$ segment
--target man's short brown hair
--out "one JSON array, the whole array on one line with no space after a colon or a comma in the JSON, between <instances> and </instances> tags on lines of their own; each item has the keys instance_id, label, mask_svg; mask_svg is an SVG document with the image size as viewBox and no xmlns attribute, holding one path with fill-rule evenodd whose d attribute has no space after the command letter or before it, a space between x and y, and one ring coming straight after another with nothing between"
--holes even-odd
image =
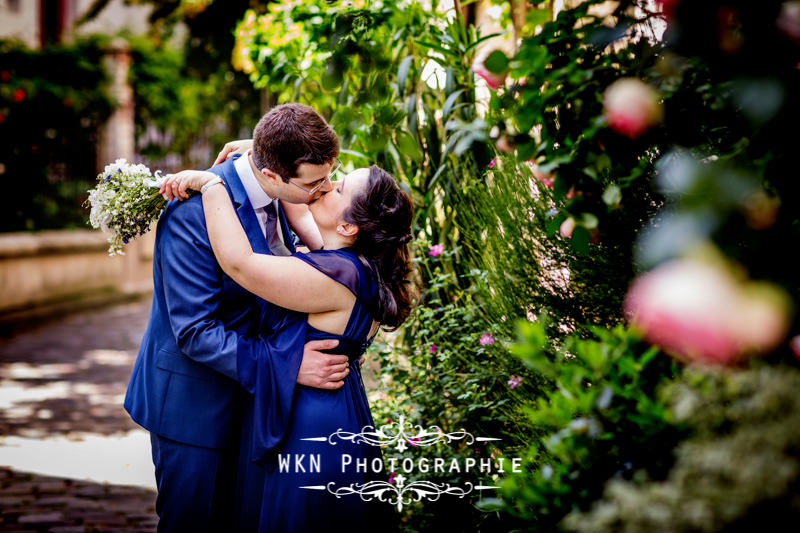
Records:
<instances>
[{"instance_id":1,"label":"man's short brown hair","mask_svg":"<svg viewBox=\"0 0 800 533\"><path fill-rule=\"evenodd\" d=\"M335 133L322 116L309 106L296 103L277 105L264 115L254 129L252 155L254 163L259 170L266 168L278 174L285 180L297 176L297 169L300 164L305 163L320 165L332 162L339 155L339 142Z\"/></svg>"}]
</instances>

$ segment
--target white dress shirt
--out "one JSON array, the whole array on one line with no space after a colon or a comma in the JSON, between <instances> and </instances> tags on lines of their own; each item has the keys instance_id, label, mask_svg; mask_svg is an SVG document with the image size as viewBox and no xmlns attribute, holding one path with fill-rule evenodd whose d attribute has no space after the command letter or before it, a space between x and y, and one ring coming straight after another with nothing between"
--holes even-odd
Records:
<instances>
[{"instance_id":1,"label":"white dress shirt","mask_svg":"<svg viewBox=\"0 0 800 533\"><path fill-rule=\"evenodd\" d=\"M256 177L250 164L250 150L235 161L234 165L244 187L249 200L259 221L260 228L266 239L266 225L267 215L264 208L274 201L276 202L276 214L278 200L269 197L260 185ZM278 218L277 231L282 241L286 242L283 235L280 220Z\"/></svg>"}]
</instances>

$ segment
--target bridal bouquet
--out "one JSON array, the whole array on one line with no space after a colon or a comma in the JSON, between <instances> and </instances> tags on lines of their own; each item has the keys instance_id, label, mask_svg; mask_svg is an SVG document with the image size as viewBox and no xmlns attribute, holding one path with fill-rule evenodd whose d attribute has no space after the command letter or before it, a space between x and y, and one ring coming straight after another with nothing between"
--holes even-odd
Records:
<instances>
[{"instance_id":1,"label":"bridal bouquet","mask_svg":"<svg viewBox=\"0 0 800 533\"><path fill-rule=\"evenodd\" d=\"M157 220L167 203L167 199L158 192L163 179L158 171L153 175L146 165L129 163L124 159L118 159L112 164L107 165L102 173L98 175L96 188L89 190L89 198L84 205L91 204L90 223L93 228L109 232L109 255L123 255L122 246L147 232L153 221Z\"/></svg>"}]
</instances>

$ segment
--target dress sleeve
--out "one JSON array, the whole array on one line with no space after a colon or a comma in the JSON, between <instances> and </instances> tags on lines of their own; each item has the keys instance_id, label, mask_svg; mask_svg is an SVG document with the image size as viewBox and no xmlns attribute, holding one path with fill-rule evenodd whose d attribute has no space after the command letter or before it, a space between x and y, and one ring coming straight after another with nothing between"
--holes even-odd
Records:
<instances>
[{"instance_id":1,"label":"dress sleeve","mask_svg":"<svg viewBox=\"0 0 800 533\"><path fill-rule=\"evenodd\" d=\"M336 250L318 250L307 253L302 253L298 252L292 255L302 260L346 287L359 298L360 280L362 276L361 272L363 269L360 265L356 256L351 252Z\"/></svg>"},{"instance_id":2,"label":"dress sleeve","mask_svg":"<svg viewBox=\"0 0 800 533\"><path fill-rule=\"evenodd\" d=\"M307 316L267 304L264 312L270 314L269 321L271 325L268 335L255 338L240 337L237 348L237 361L238 379L243 388L252 395L253 407L252 427L249 432L249 460L259 463L263 462L274 448L282 441L291 418L292 402L306 337Z\"/></svg>"}]
</instances>

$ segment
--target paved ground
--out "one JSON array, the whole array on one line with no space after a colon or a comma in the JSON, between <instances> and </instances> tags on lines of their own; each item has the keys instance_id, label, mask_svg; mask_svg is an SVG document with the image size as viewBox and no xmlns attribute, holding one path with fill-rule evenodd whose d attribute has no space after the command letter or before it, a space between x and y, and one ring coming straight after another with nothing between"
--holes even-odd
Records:
<instances>
[{"instance_id":1,"label":"paved ground","mask_svg":"<svg viewBox=\"0 0 800 533\"><path fill-rule=\"evenodd\" d=\"M0 533L30 531L59 533L88 532L155 531L154 491L145 489L153 479L147 434L132 422L122 407L125 390L149 313L150 297L144 300L73 314L0 339ZM377 388L375 360L364 366L368 391Z\"/></svg>"},{"instance_id":2,"label":"paved ground","mask_svg":"<svg viewBox=\"0 0 800 533\"><path fill-rule=\"evenodd\" d=\"M26 445L55 442L48 450L52 457L42 457L40 462L68 466L77 460L64 442L111 441L138 428L121 408L125 389L149 312L149 299L71 315L0 340L0 445L14 444L23 454ZM60 533L82 532L155 531L154 492L143 488L24 473L0 465L0 532L33 531Z\"/></svg>"},{"instance_id":3,"label":"paved ground","mask_svg":"<svg viewBox=\"0 0 800 533\"><path fill-rule=\"evenodd\" d=\"M56 533L100 532L155 532L158 519L154 512L154 493L143 489L94 483L15 472L0 466L0 532L34 531Z\"/></svg>"}]
</instances>

